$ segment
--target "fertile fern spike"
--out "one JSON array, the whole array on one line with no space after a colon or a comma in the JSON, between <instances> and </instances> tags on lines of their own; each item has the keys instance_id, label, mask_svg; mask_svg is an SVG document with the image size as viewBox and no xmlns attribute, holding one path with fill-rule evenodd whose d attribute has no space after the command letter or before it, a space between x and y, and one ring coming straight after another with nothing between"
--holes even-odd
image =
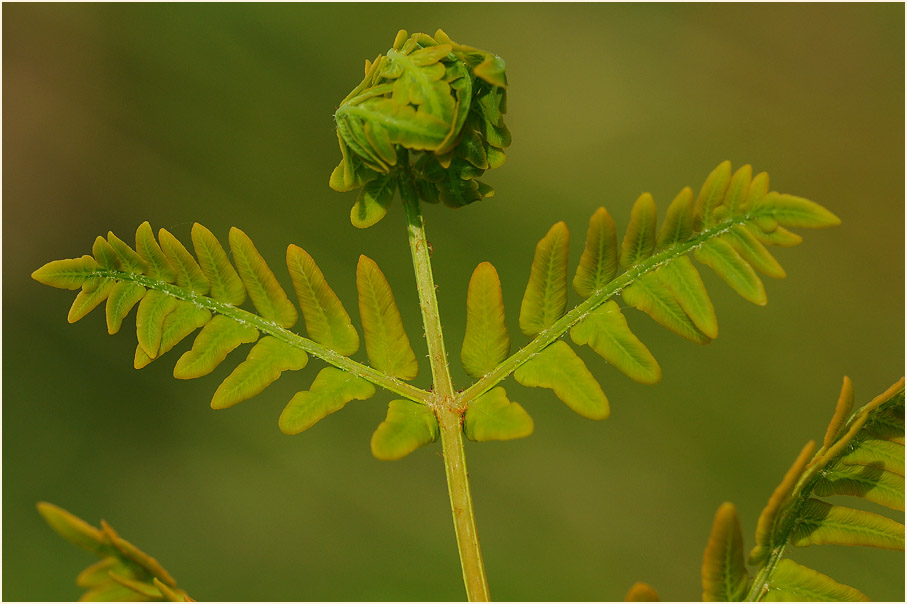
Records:
<instances>
[{"instance_id":1,"label":"fertile fern spike","mask_svg":"<svg viewBox=\"0 0 907 604\"><path fill-rule=\"evenodd\" d=\"M79 601L153 601L188 602L195 601L177 586L176 582L157 560L149 556L121 537L103 520L100 529L90 525L81 519L50 503L40 502L37 506L39 512L51 528L66 540L98 556L101 560L85 569L76 579L76 584L86 590Z\"/></svg>"},{"instance_id":2,"label":"fertile fern spike","mask_svg":"<svg viewBox=\"0 0 907 604\"><path fill-rule=\"evenodd\" d=\"M301 248L292 244L287 250L287 264L310 339L290 331L300 315L247 235L238 229L230 230L229 244L236 266L231 265L226 251L208 229L195 223L191 233L195 256L174 236L162 228L156 240L147 221L137 229L135 250L111 233L95 240L92 256L51 262L33 273L35 280L58 288L80 290L68 316L73 323L105 301L108 332L118 332L126 315L138 304L136 320L137 344L134 367L143 368L201 327L191 349L178 358L173 376L184 380L209 375L232 351L245 344L254 344L247 356L217 388L210 405L216 409L226 408L255 396L286 372L304 369L311 353L336 366L322 369L308 390L299 393L288 403L278 422L281 430L289 434L299 433L352 400L363 400L375 395L375 383L424 407L425 392L401 381L415 378L418 367L388 283L374 262L363 256L358 273L360 311L371 368L348 358L359 349L359 334L346 311L312 258ZM258 312L254 313L238 307L248 299Z\"/></svg>"},{"instance_id":3,"label":"fertile fern spike","mask_svg":"<svg viewBox=\"0 0 907 604\"><path fill-rule=\"evenodd\" d=\"M817 452L814 441L807 444L770 498L758 521L755 547L745 561L740 525L733 503L724 503L718 510L703 561L702 580L704 601L867 601L867 597L857 590L783 557L787 546L802 547L821 544L860 545L904 551L904 525L882 515L831 504L816 498L833 495L856 496L897 510L904 511L904 378L853 414L853 390L849 379L845 378L840 398L822 445ZM747 564L756 567L751 575Z\"/></svg>"},{"instance_id":4,"label":"fertile fern spike","mask_svg":"<svg viewBox=\"0 0 907 604\"><path fill-rule=\"evenodd\" d=\"M766 245L792 246L802 240L785 227L823 228L839 224L840 220L825 208L802 198L770 191L766 173L753 176L748 164L732 174L730 162L723 162L708 176L697 197L689 187L682 190L670 205L659 230L653 197L646 192L637 199L622 241L618 244L617 229L607 210L600 208L591 216L583 252L572 281L574 291L586 300L568 311L568 226L557 222L537 245L519 315L520 329L533 340L508 358L510 339L506 331L497 273L489 263L479 264L470 283L467 298L467 328L461 352L463 367L477 382L460 395L467 403L495 386L510 374L522 385L548 387L573 410L588 418L603 419L609 415L608 399L586 366L565 341L555 341L568 331L575 345L587 345L630 378L645 384L661 380L661 368L646 346L633 334L613 297L619 292L628 305L643 311L667 328L692 341L704 344L718 336L715 310L690 255L712 269L744 298L761 305L766 303L765 289L756 271L779 279L786 273L766 249ZM514 435L525 430L525 421L511 426Z\"/></svg>"}]
</instances>

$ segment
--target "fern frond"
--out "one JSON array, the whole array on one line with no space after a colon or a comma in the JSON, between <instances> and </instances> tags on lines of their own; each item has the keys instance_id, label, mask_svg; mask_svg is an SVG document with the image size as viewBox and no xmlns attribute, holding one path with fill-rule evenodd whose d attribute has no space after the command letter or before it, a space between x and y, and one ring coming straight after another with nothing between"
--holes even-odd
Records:
<instances>
[{"instance_id":1,"label":"fern frond","mask_svg":"<svg viewBox=\"0 0 907 604\"><path fill-rule=\"evenodd\" d=\"M98 556L101 560L85 569L76 579L76 585L86 590L79 601L163 601L180 602L193 601L160 564L157 560L149 556L118 535L110 525L103 521L100 528L94 527L63 509L50 503L41 502L36 505L39 512L50 527L59 535L68 541Z\"/></svg>"},{"instance_id":2,"label":"fern frond","mask_svg":"<svg viewBox=\"0 0 907 604\"><path fill-rule=\"evenodd\" d=\"M756 545L745 562L743 554L743 538L734 505L726 502L718 508L704 555L701 574L704 601L869 601L866 595L825 575L783 557L788 546L801 547L826 544L874 547L904 551L904 525L882 515L831 504L815 496L846 495L859 497L904 511L904 419L905 399L903 378L853 414L853 391L851 381L846 378L822 447L817 451L812 440L806 445L771 496L758 521L756 532ZM756 567L751 574L747 565Z\"/></svg>"},{"instance_id":3,"label":"fern frond","mask_svg":"<svg viewBox=\"0 0 907 604\"><path fill-rule=\"evenodd\" d=\"M642 383L654 383L661 378L661 368L644 344L632 333L613 297L619 293L625 302L685 338L704 345L719 335L715 310L691 256L710 268L744 298L759 305L766 304L765 288L756 271L777 279L786 275L765 245L794 246L802 239L784 228L821 228L839 224L839 219L826 209L806 199L769 191L769 178L764 172L753 176L749 165L732 172L730 162L724 162L711 172L697 196L687 186L671 202L662 225L658 229L655 202L647 192L636 200L623 240L618 244L615 224L605 208L598 208L590 220L585 246L573 279L574 291L586 300L567 311L568 229L563 222L555 224L537 245L521 307L519 326L533 340L489 370L489 363L478 366L472 358L462 357L468 374L479 380L458 395L461 408L512 374L518 382L549 387L562 394L575 389L579 375L584 386L584 397L567 396L573 409L588 417L601 418L608 416L606 399L597 382L562 340L554 352L547 349L569 331L575 344L588 345L626 375ZM467 299L468 316L476 316L474 294ZM496 340L503 343L506 336L495 326Z\"/></svg>"},{"instance_id":4,"label":"fern frond","mask_svg":"<svg viewBox=\"0 0 907 604\"><path fill-rule=\"evenodd\" d=\"M822 574L783 558L788 546L799 547L828 544L874 547L904 551L904 525L883 515L832 504L816 498L831 495L855 496L900 510L904 510L904 447L903 443L904 385L903 378L881 395L852 414L853 389L850 380L845 378L841 394L821 448L817 452L813 441L807 444L770 498L758 521L755 546L746 563L756 567L749 581L742 553L742 539L733 506L727 503L719 508L702 567L704 600L753 601L866 601L865 595Z\"/></svg>"},{"instance_id":5,"label":"fern frond","mask_svg":"<svg viewBox=\"0 0 907 604\"><path fill-rule=\"evenodd\" d=\"M364 258L360 270L360 306L372 368L349 358L359 347L359 335L342 304L309 254L297 246L288 247L287 264L311 340L289 330L297 321L299 313L248 236L237 228L230 229L229 240L235 268L223 247L209 230L197 224L191 229L195 256L172 234L161 228L157 241L147 221L136 231L136 251L113 234L95 239L92 256L52 262L32 273L37 281L64 289L81 289L69 313L69 322L77 321L106 300L107 331L116 334L128 313L137 306L135 368L141 368L160 357L201 327L191 347L176 363L173 376L179 379L197 378L211 373L236 348L255 343L245 358L216 390L210 406L219 410L257 395L285 372L303 369L312 354L337 367L342 378L322 372L309 391L299 393L288 406L279 424L286 433L298 433L354 398L368 398L375 392L371 383L422 404L431 395L400 380L414 378L418 367L388 284L373 262ZM257 314L238 307L249 298Z\"/></svg>"}]
</instances>

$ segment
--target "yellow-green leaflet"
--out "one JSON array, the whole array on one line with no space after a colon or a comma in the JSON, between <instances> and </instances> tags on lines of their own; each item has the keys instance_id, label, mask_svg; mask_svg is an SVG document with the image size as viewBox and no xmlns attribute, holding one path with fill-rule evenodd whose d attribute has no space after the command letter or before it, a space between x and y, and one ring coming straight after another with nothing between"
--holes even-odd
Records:
<instances>
[{"instance_id":1,"label":"yellow-green leaflet","mask_svg":"<svg viewBox=\"0 0 907 604\"><path fill-rule=\"evenodd\" d=\"M209 290L209 283L203 272L196 261L179 240L165 229L161 228L159 232L159 239L161 247L169 263L175 269L177 285L200 294L206 294Z\"/></svg>"},{"instance_id":2,"label":"yellow-green leaflet","mask_svg":"<svg viewBox=\"0 0 907 604\"><path fill-rule=\"evenodd\" d=\"M843 379L842 388L836 406L834 414L827 428L825 436L823 440L823 448L827 450L835 441L841 432L853 408L855 400L852 381L846 375Z\"/></svg>"},{"instance_id":3,"label":"yellow-green leaflet","mask_svg":"<svg viewBox=\"0 0 907 604\"><path fill-rule=\"evenodd\" d=\"M263 318L273 321L282 327L291 328L299 317L295 306L291 303L272 272L248 236L238 228L232 227L229 233L229 242L238 272L253 304Z\"/></svg>"},{"instance_id":4,"label":"yellow-green leaflet","mask_svg":"<svg viewBox=\"0 0 907 604\"><path fill-rule=\"evenodd\" d=\"M242 281L229 260L225 251L217 239L208 228L195 222L190 233L200 266L210 285L210 296L215 299L236 306L242 305L246 298L246 291Z\"/></svg>"},{"instance_id":5,"label":"yellow-green leaflet","mask_svg":"<svg viewBox=\"0 0 907 604\"><path fill-rule=\"evenodd\" d=\"M809 499L806 503L790 538L791 544L798 547L827 544L840 545L858 545L875 547L883 549L904 550L904 525L883 516L866 511L837 506L815 499Z\"/></svg>"},{"instance_id":6,"label":"yellow-green leaflet","mask_svg":"<svg viewBox=\"0 0 907 604\"><path fill-rule=\"evenodd\" d=\"M384 275L373 260L363 255L359 260L357 267L357 281L360 315L363 327L367 354L373 367L392 376L407 380L414 379L418 373L418 362L405 332L400 314L390 287Z\"/></svg>"},{"instance_id":7,"label":"yellow-green leaflet","mask_svg":"<svg viewBox=\"0 0 907 604\"><path fill-rule=\"evenodd\" d=\"M626 233L622 241L620 255L620 266L625 269L651 256L654 251L656 242L656 229L657 219L655 202L650 193L643 193L636 201L631 212L631 216Z\"/></svg>"},{"instance_id":8,"label":"yellow-green leaflet","mask_svg":"<svg viewBox=\"0 0 907 604\"><path fill-rule=\"evenodd\" d=\"M663 223L657 237L657 247L662 248L667 247L675 243L686 241L692 234L694 198L692 189L685 187L675 198L669 206Z\"/></svg>"},{"instance_id":9,"label":"yellow-green leaflet","mask_svg":"<svg viewBox=\"0 0 907 604\"><path fill-rule=\"evenodd\" d=\"M764 305L768 302L762 282L751 267L734 249L731 245L719 237L704 242L693 251L696 259L712 268L715 272L721 278L744 298L758 305Z\"/></svg>"},{"instance_id":10,"label":"yellow-green leaflet","mask_svg":"<svg viewBox=\"0 0 907 604\"><path fill-rule=\"evenodd\" d=\"M613 220L604 207L599 207L590 219L584 250L581 256L573 282L574 289L582 298L587 298L600 288L612 280L618 271L618 252L616 228Z\"/></svg>"},{"instance_id":11,"label":"yellow-green leaflet","mask_svg":"<svg viewBox=\"0 0 907 604\"><path fill-rule=\"evenodd\" d=\"M110 556L99 561L83 570L76 578L76 585L85 588L90 588L105 583L110 580L109 572L113 571L126 572L126 568L116 557Z\"/></svg>"},{"instance_id":12,"label":"yellow-green leaflet","mask_svg":"<svg viewBox=\"0 0 907 604\"><path fill-rule=\"evenodd\" d=\"M704 555L702 571L703 602L715 601L742 601L746 591L749 578L744 560L742 531L735 507L732 503L726 502L719 507L714 519L712 530Z\"/></svg>"},{"instance_id":13,"label":"yellow-green leaflet","mask_svg":"<svg viewBox=\"0 0 907 604\"><path fill-rule=\"evenodd\" d=\"M304 368L308 360L306 353L271 336L260 339L251 350L245 361L239 364L217 389L211 402L211 408L216 409L226 408L255 396L279 378L284 371L294 371Z\"/></svg>"},{"instance_id":14,"label":"yellow-green leaflet","mask_svg":"<svg viewBox=\"0 0 907 604\"><path fill-rule=\"evenodd\" d=\"M843 464L863 467L865 472L872 468L879 469L896 474L903 477L905 469L905 448L904 443L891 440L869 438L860 441L850 452L839 458L839 462ZM903 429L899 432L903 436Z\"/></svg>"},{"instance_id":15,"label":"yellow-green leaflet","mask_svg":"<svg viewBox=\"0 0 907 604\"><path fill-rule=\"evenodd\" d=\"M375 395L376 389L370 382L344 371L331 367L326 367L319 372L309 390L298 392L287 405L281 414L278 427L286 434L297 434L309 428L324 417L341 409L352 400L365 400Z\"/></svg>"},{"instance_id":16,"label":"yellow-green leaflet","mask_svg":"<svg viewBox=\"0 0 907 604\"><path fill-rule=\"evenodd\" d=\"M115 251L103 237L97 236L92 248L92 253L100 266L104 268L118 270L120 267L119 258Z\"/></svg>"},{"instance_id":17,"label":"yellow-green leaflet","mask_svg":"<svg viewBox=\"0 0 907 604\"><path fill-rule=\"evenodd\" d=\"M253 327L241 324L230 318L222 315L218 315L205 325L196 337L191 350L183 354L176 363L173 374L176 379L188 379L197 378L211 373L227 356L231 352L242 344L255 342L258 338L258 331Z\"/></svg>"},{"instance_id":18,"label":"yellow-green leaflet","mask_svg":"<svg viewBox=\"0 0 907 604\"><path fill-rule=\"evenodd\" d=\"M628 591L625 597L625 602L656 602L660 601L658 594L652 587L645 583L641 582L635 582Z\"/></svg>"},{"instance_id":19,"label":"yellow-green leaflet","mask_svg":"<svg viewBox=\"0 0 907 604\"><path fill-rule=\"evenodd\" d=\"M646 347L631 331L616 302L610 300L593 311L570 330L570 336L577 345L587 344L607 361L629 377L641 383L654 384L661 379L662 373L657 361Z\"/></svg>"},{"instance_id":20,"label":"yellow-green leaflet","mask_svg":"<svg viewBox=\"0 0 907 604\"><path fill-rule=\"evenodd\" d=\"M742 211L754 208L757 203L761 201L769 191L770 183L769 175L765 172L759 172L751 181L745 199L739 209Z\"/></svg>"},{"instance_id":21,"label":"yellow-green leaflet","mask_svg":"<svg viewBox=\"0 0 907 604\"><path fill-rule=\"evenodd\" d=\"M698 330L711 339L717 338L718 333L717 319L714 308L701 277L698 271L688 256L682 256L656 270L655 274L662 285L664 285Z\"/></svg>"},{"instance_id":22,"label":"yellow-green leaflet","mask_svg":"<svg viewBox=\"0 0 907 604\"><path fill-rule=\"evenodd\" d=\"M466 437L474 441L508 440L526 437L532 433L534 426L533 421L526 411L518 403L507 400L505 388L497 387L469 403L466 411L463 425Z\"/></svg>"},{"instance_id":23,"label":"yellow-green leaflet","mask_svg":"<svg viewBox=\"0 0 907 604\"><path fill-rule=\"evenodd\" d=\"M867 597L856 589L839 583L825 575L796 563L788 559L781 559L778 564L773 574L771 583L767 586L767 590L761 600L768 602L779 601L783 602L792 601L870 601Z\"/></svg>"},{"instance_id":24,"label":"yellow-green leaflet","mask_svg":"<svg viewBox=\"0 0 907 604\"><path fill-rule=\"evenodd\" d=\"M823 472L814 489L813 493L820 496L839 495L845 495L859 497L899 511L904 511L904 499L905 485L904 476L893 472L886 471L880 465L857 465L835 464Z\"/></svg>"},{"instance_id":25,"label":"yellow-green leaflet","mask_svg":"<svg viewBox=\"0 0 907 604\"><path fill-rule=\"evenodd\" d=\"M773 245L781 247L792 247L800 244L804 239L799 235L779 226L770 232L765 232L755 224L747 223L745 227L757 240L766 245Z\"/></svg>"},{"instance_id":26,"label":"yellow-green leaflet","mask_svg":"<svg viewBox=\"0 0 907 604\"><path fill-rule=\"evenodd\" d=\"M742 225L736 225L720 237L729 243L747 263L765 275L775 278L784 278L786 274L783 268L751 231Z\"/></svg>"},{"instance_id":27,"label":"yellow-green leaflet","mask_svg":"<svg viewBox=\"0 0 907 604\"><path fill-rule=\"evenodd\" d=\"M695 205L693 227L696 232L713 225L713 212L723 201L731 179L731 165L730 161L724 161L709 174L700 192Z\"/></svg>"},{"instance_id":28,"label":"yellow-green leaflet","mask_svg":"<svg viewBox=\"0 0 907 604\"><path fill-rule=\"evenodd\" d=\"M32 273L32 278L46 285L62 289L74 290L81 288L99 266L97 262L92 256L84 255L80 258L59 260L47 263Z\"/></svg>"},{"instance_id":29,"label":"yellow-green leaflet","mask_svg":"<svg viewBox=\"0 0 907 604\"><path fill-rule=\"evenodd\" d=\"M359 336L339 298L327 283L322 272L309 254L298 246L290 245L287 250L287 264L309 336L315 341L344 356L349 356L357 351L360 343Z\"/></svg>"},{"instance_id":30,"label":"yellow-green leaflet","mask_svg":"<svg viewBox=\"0 0 907 604\"><path fill-rule=\"evenodd\" d=\"M767 215L778 221L781 226L792 228L823 228L840 225L840 219L822 206L804 198L775 192L770 192L763 196L759 201L754 204L753 211L762 215Z\"/></svg>"},{"instance_id":31,"label":"yellow-green leaflet","mask_svg":"<svg viewBox=\"0 0 907 604\"><path fill-rule=\"evenodd\" d=\"M514 372L514 378L521 384L528 387L540 387L552 389L557 397L577 413L590 419L606 419L609 414L608 401L600 386L584 363L564 341L558 340L537 354Z\"/></svg>"},{"instance_id":32,"label":"yellow-green leaflet","mask_svg":"<svg viewBox=\"0 0 907 604\"><path fill-rule=\"evenodd\" d=\"M116 531L105 521L101 519L101 528L104 535L117 551L119 556L126 559L139 569L146 572L151 577L158 577L168 584L173 586L177 585L175 581L169 573L162 567L158 561L118 535Z\"/></svg>"},{"instance_id":33,"label":"yellow-green leaflet","mask_svg":"<svg viewBox=\"0 0 907 604\"><path fill-rule=\"evenodd\" d=\"M382 175L367 183L363 186L351 211L350 218L353 225L358 228L367 228L374 225L386 215L389 206L393 200L397 185L396 174L391 173ZM370 133L370 124L366 124L366 132ZM391 148L392 158L396 159L395 151Z\"/></svg>"},{"instance_id":34,"label":"yellow-green leaflet","mask_svg":"<svg viewBox=\"0 0 907 604\"><path fill-rule=\"evenodd\" d=\"M149 222L145 221L138 228L136 232L136 251L145 263L147 270L146 275L152 278L161 280L172 283L176 278L176 274L156 240Z\"/></svg>"},{"instance_id":35,"label":"yellow-green leaflet","mask_svg":"<svg viewBox=\"0 0 907 604\"><path fill-rule=\"evenodd\" d=\"M113 279L103 279L92 291L80 291L77 295L70 309L68 316L68 322L73 323L84 317L101 303L106 300L116 283Z\"/></svg>"},{"instance_id":36,"label":"yellow-green leaflet","mask_svg":"<svg viewBox=\"0 0 907 604\"><path fill-rule=\"evenodd\" d=\"M108 242L114 250L119 260L122 270L136 274L144 274L147 270L147 265L137 253L127 244L121 240L113 233L108 231Z\"/></svg>"},{"instance_id":37,"label":"yellow-green leaflet","mask_svg":"<svg viewBox=\"0 0 907 604\"><path fill-rule=\"evenodd\" d=\"M520 328L526 335L533 336L554 324L566 312L567 292L567 279L569 240L569 232L564 222L557 222L537 245L529 279L521 305L519 321Z\"/></svg>"},{"instance_id":38,"label":"yellow-green leaflet","mask_svg":"<svg viewBox=\"0 0 907 604\"><path fill-rule=\"evenodd\" d=\"M468 286L466 328L463 344L461 350L461 360L466 372L470 377L478 379L492 370L508 356L511 343L507 329L501 286L497 271L489 262L483 262L478 265L473 273Z\"/></svg>"},{"instance_id":39,"label":"yellow-green leaflet","mask_svg":"<svg viewBox=\"0 0 907 604\"><path fill-rule=\"evenodd\" d=\"M739 212L741 208L745 203L752 179L752 167L748 164L741 167L733 174L722 205L724 213L728 215L733 215Z\"/></svg>"},{"instance_id":40,"label":"yellow-green leaflet","mask_svg":"<svg viewBox=\"0 0 907 604\"><path fill-rule=\"evenodd\" d=\"M111 550L110 546L106 543L101 531L63 509L50 503L40 502L37 506L38 511L50 527L59 535L68 541L90 552L103 555Z\"/></svg>"},{"instance_id":41,"label":"yellow-green leaflet","mask_svg":"<svg viewBox=\"0 0 907 604\"><path fill-rule=\"evenodd\" d=\"M419 404L412 401L400 399L394 400L389 403L386 419L378 426L371 438L371 452L377 459L390 461L402 458L418 448L433 442L439 437L439 429L436 417L426 405Z\"/></svg>"},{"instance_id":42,"label":"yellow-green leaflet","mask_svg":"<svg viewBox=\"0 0 907 604\"><path fill-rule=\"evenodd\" d=\"M646 274L621 290L621 295L627 304L646 313L656 321L681 336L697 343L704 344L710 342L711 338L702 332L690 318L670 292L663 286L656 275Z\"/></svg>"},{"instance_id":43,"label":"yellow-green leaflet","mask_svg":"<svg viewBox=\"0 0 907 604\"><path fill-rule=\"evenodd\" d=\"M153 585L134 580L114 572L110 572L110 578L119 585L128 589L135 593L150 599L160 599L162 596L161 592Z\"/></svg>"},{"instance_id":44,"label":"yellow-green leaflet","mask_svg":"<svg viewBox=\"0 0 907 604\"><path fill-rule=\"evenodd\" d=\"M804 447L793 464L788 470L781 482L775 489L766 506L762 511L759 517L755 535L756 545L749 555L749 563L754 564L762 560L767 553L767 549L770 543L775 522L780 508L790 495L812 456L815 450L815 441L809 441Z\"/></svg>"},{"instance_id":45,"label":"yellow-green leaflet","mask_svg":"<svg viewBox=\"0 0 907 604\"><path fill-rule=\"evenodd\" d=\"M197 329L205 325L211 318L211 313L207 310L196 307L193 303L180 300L173 311L167 314L163 321L158 356L162 355L171 349L177 344ZM134 367L138 369L144 367L153 360L144 350L140 343L137 347L134 360Z\"/></svg>"},{"instance_id":46,"label":"yellow-green leaflet","mask_svg":"<svg viewBox=\"0 0 907 604\"><path fill-rule=\"evenodd\" d=\"M120 281L112 288L107 299L106 310L106 318L109 334L114 334L118 332L124 319L145 294L145 288L136 283L125 281Z\"/></svg>"},{"instance_id":47,"label":"yellow-green leaflet","mask_svg":"<svg viewBox=\"0 0 907 604\"><path fill-rule=\"evenodd\" d=\"M177 300L162 292L155 290L149 290L142 299L139 305L136 318L137 341L148 357L155 358L160 348L164 321L168 314L177 308Z\"/></svg>"}]
</instances>

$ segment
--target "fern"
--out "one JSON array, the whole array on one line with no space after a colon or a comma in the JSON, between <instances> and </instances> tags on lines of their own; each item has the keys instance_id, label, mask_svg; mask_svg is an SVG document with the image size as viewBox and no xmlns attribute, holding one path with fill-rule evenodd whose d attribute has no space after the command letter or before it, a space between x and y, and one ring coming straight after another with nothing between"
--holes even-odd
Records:
<instances>
[{"instance_id":1,"label":"fern","mask_svg":"<svg viewBox=\"0 0 907 604\"><path fill-rule=\"evenodd\" d=\"M725 503L718 509L702 568L703 601L780 601L799 600L864 601L869 599L859 591L784 557L788 547L830 544L904 550L904 525L882 515L829 503L817 498L835 495L855 496L900 511L904 511L904 382L903 378L870 402L851 414L854 398L851 381L846 377L837 406L818 452L812 440L806 445L769 500L758 521L755 546L745 561L740 524L733 504ZM747 564L755 567L751 576L746 569Z\"/></svg>"},{"instance_id":2,"label":"fern","mask_svg":"<svg viewBox=\"0 0 907 604\"><path fill-rule=\"evenodd\" d=\"M512 354L499 275L491 263L481 262L471 277L466 302L466 328L459 351L463 367L474 383L458 391L451 380L420 204L438 201L458 207L493 194L477 177L502 164L511 137L503 121L507 87L503 60L490 53L455 43L440 30L434 35L399 33L392 49L366 64L365 80L342 102L335 115L342 160L329 179L336 190L362 189L350 214L353 225L365 229L381 219L398 193L403 203L433 382L428 390L410 384L421 371L389 282L374 260L361 255L356 271L360 325L356 326L313 258L299 246L289 245L285 260L298 302L295 306L250 238L236 227L228 232L228 251L209 230L195 223L191 232L193 252L164 228L155 233L146 221L137 229L134 248L112 233L95 239L90 256L50 262L31 275L43 284L78 291L67 318L74 323L104 302L108 331L115 334L136 307L136 369L148 365L200 329L190 348L177 359L173 373L178 380L206 376L242 345L251 348L213 393L211 408L224 409L256 396L286 373L304 370L313 356L328 364L286 404L277 424L287 435L300 433L352 401L374 398L378 387L393 394L385 419L372 434L371 451L377 459L399 459L422 446L441 440L464 578L470 599L489 598L466 473L463 437L476 441L519 439L533 433L534 422L523 407L510 399L501 383L511 375L521 385L548 389L577 414L595 420L610 416L608 396L571 345L588 346L633 380L650 385L660 380L663 371L650 351L632 332L615 297L683 337L703 345L718 336L716 313L693 259L710 268L745 299L762 306L767 298L759 273L780 279L785 273L765 246L794 246L802 240L788 228L827 228L841 221L814 201L769 190L768 175L722 163L710 173L697 194L685 187L670 204L659 228L655 200L646 192L636 200L622 240L606 208L598 208L590 219L583 252L571 280L568 225L557 222L537 244L519 314L519 327L528 340ZM842 441L855 442L853 419L819 451L827 457L825 482L809 483L816 493L851 492L889 504L904 487L888 474L866 489L867 474L842 460ZM804 502L795 538L791 528L783 537L801 544L839 539L822 520L841 511ZM741 541L733 530L734 508L724 507L714 547L737 560ZM718 569L724 597L739 597L744 589L739 566ZM756 542L771 553L778 547L775 517L770 513ZM873 444L860 449L873 474L875 455L897 456L890 446ZM649 599L652 588L637 586L627 597ZM570 308L569 283L582 300ZM306 336L293 330L302 315ZM787 499L787 491L773 499L776 508ZM784 484L791 488L803 467ZM364 343L366 361L355 359Z\"/></svg>"},{"instance_id":3,"label":"fern","mask_svg":"<svg viewBox=\"0 0 907 604\"><path fill-rule=\"evenodd\" d=\"M158 562L118 535L111 526L102 520L100 529L90 525L83 520L52 504L41 502L37 506L39 512L51 528L66 540L100 557L100 561L86 568L76 579L76 584L86 590L79 601L163 601L178 602L195 601L178 587L175 580Z\"/></svg>"},{"instance_id":4,"label":"fern","mask_svg":"<svg viewBox=\"0 0 907 604\"><path fill-rule=\"evenodd\" d=\"M758 520L754 548L745 557L743 535L735 505L727 501L718 508L703 559L701 577L704 601L870 601L866 595L823 574L784 557L788 548L827 544L871 547L904 551L904 525L880 514L835 505L816 498L835 495L855 496L904 512L904 421L905 399L903 378L858 410L853 411L854 397L851 381L846 376L834 414L818 452L814 441L808 442L769 499ZM626 601L659 601L656 592L645 583L637 583L628 592ZM754 567L752 574L746 566Z\"/></svg>"}]
</instances>

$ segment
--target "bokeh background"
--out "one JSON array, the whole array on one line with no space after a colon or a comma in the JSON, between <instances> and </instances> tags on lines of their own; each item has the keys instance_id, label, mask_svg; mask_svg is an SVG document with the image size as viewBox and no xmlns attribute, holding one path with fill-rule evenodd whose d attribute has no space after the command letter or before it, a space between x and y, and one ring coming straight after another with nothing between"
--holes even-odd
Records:
<instances>
[{"instance_id":1,"label":"bokeh background","mask_svg":"<svg viewBox=\"0 0 907 604\"><path fill-rule=\"evenodd\" d=\"M662 364L665 379L656 386L635 385L586 349L581 353L611 399L612 418L594 423L573 414L549 392L505 384L537 421L534 436L518 442L469 444L467 455L492 596L502 600L615 600L637 580L647 581L666 599L699 599L699 566L715 509L726 499L738 504L749 548L759 511L806 439L822 437L844 375L853 378L859 403L865 402L902 376L904 361L904 5L537 5L532 4L3 5L3 599L54 600L77 598L74 576L92 557L56 538L35 513L35 501L48 499L95 523L102 517L159 560L199 600L457 600L463 594L438 445L424 448L402 461L384 464L370 457L368 438L385 413L387 394L353 404L300 436L282 436L276 418L295 390L307 388L318 366L286 376L262 395L227 411L213 412L207 401L237 359L207 378L181 383L170 377L178 350L138 372L132 369L131 317L118 337L107 337L102 310L69 327L65 319L72 295L31 281L29 273L49 260L87 254L95 236L111 230L128 241L144 219L187 240L194 220L224 237L232 224L246 230L289 288L282 260L288 243L300 244L313 255L356 319L354 268L360 252L374 258L388 275L416 350L425 354L400 205L372 230L356 231L347 217L355 195L329 191L327 178L339 158L331 116L336 105L361 78L363 61L389 48L398 29L432 32L441 26L457 41L495 51L506 59L510 83L508 123L515 138L504 167L486 175L497 196L461 210L428 206L426 218L455 381L468 385L457 359L465 321L465 289L478 262L493 261L502 278L515 345L522 345L516 318L536 241L559 219L570 225L572 266L576 266L590 213L605 204L623 231L636 195L651 190L662 210L684 184L696 187L722 159L770 171L774 188L818 200L843 218L841 228L808 233L801 247L776 251L789 278L767 283L769 306L753 307L703 270L718 312L722 335L706 348L682 340L631 309L627 319ZM795 552L795 558L880 600L904 600L903 556L892 552L827 547ZM428 386L426 366L415 383Z\"/></svg>"}]
</instances>

